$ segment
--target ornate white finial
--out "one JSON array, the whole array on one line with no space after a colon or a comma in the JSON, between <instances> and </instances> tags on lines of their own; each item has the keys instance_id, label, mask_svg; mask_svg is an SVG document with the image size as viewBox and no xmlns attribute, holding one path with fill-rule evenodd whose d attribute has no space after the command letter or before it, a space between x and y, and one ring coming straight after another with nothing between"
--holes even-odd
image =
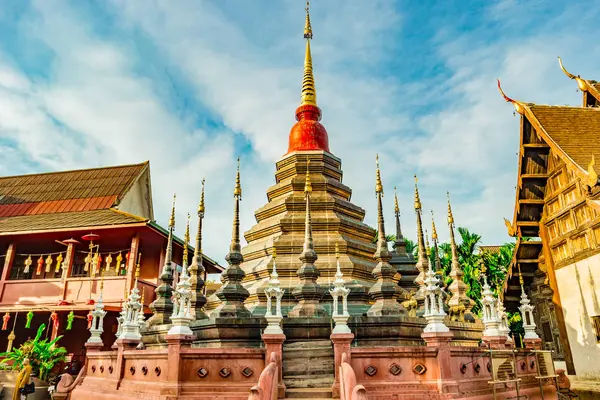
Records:
<instances>
[{"instance_id":1,"label":"ornate white finial","mask_svg":"<svg viewBox=\"0 0 600 400\"><path fill-rule=\"evenodd\" d=\"M519 275L521 288L522 290L519 310L521 314L523 327L525 332L523 339L540 339L538 335L535 330L536 326L533 314L534 306L530 304L530 301L524 289L524 285L522 275L519 267Z\"/></svg>"},{"instance_id":2,"label":"ornate white finial","mask_svg":"<svg viewBox=\"0 0 600 400\"><path fill-rule=\"evenodd\" d=\"M268 286L265 290L265 293L267 297L267 303L265 317L268 324L263 334L283 334L283 330L281 328L281 322L283 318L281 310L281 301L284 294L284 290L280 288L280 283L276 269L276 250L274 246L272 253L273 268ZM275 301L275 313L273 313L273 306L272 301L274 297Z\"/></svg>"},{"instance_id":3,"label":"ornate white finial","mask_svg":"<svg viewBox=\"0 0 600 400\"><path fill-rule=\"evenodd\" d=\"M443 297L443 292L439 284L439 280L435 275L433 269L430 264L425 275L424 285L425 287L425 296L424 303L425 311L423 315L428 322L424 330L425 333L433 332L438 333L450 332L449 328L445 325L444 321L446 314L444 310Z\"/></svg>"},{"instance_id":4,"label":"ornate white finial","mask_svg":"<svg viewBox=\"0 0 600 400\"><path fill-rule=\"evenodd\" d=\"M184 258L179 281L176 286L173 302L173 312L171 318L173 325L168 332L169 335L181 335L192 336L193 333L189 326L193 318L191 311L191 302L192 296L191 285L192 287L191 279L188 273L188 264L186 259ZM188 245L187 240L184 246Z\"/></svg>"},{"instance_id":5,"label":"ornate white finial","mask_svg":"<svg viewBox=\"0 0 600 400\"><path fill-rule=\"evenodd\" d=\"M91 312L92 318L93 316L92 323L90 329L91 336L86 343L93 344L104 344L101 338L101 334L104 332L103 325L103 320L106 314L106 311L104 311L104 307L102 293L102 289L98 299L94 304L94 308Z\"/></svg>"},{"instance_id":6,"label":"ornate white finial","mask_svg":"<svg viewBox=\"0 0 600 400\"><path fill-rule=\"evenodd\" d=\"M339 258L339 248L336 242L335 249L337 270L333 284L334 287L329 291L333 299L332 312L332 318L335 322L335 326L332 333L351 333L351 331L347 324L349 317L347 306L347 299L351 289L345 288L345 282L343 278L343 274L341 270ZM339 299L342 298L342 309L341 314L339 308Z\"/></svg>"},{"instance_id":7,"label":"ornate white finial","mask_svg":"<svg viewBox=\"0 0 600 400\"><path fill-rule=\"evenodd\" d=\"M497 310L498 318L500 322L499 330L502 335L506 335L507 339L507 342L512 343L512 338L510 335L510 329L508 319L508 315L502 301L499 297L497 300Z\"/></svg>"},{"instance_id":8,"label":"ornate white finial","mask_svg":"<svg viewBox=\"0 0 600 400\"><path fill-rule=\"evenodd\" d=\"M482 289L482 298L481 302L483 310L482 311L482 319L485 329L482 336L493 337L503 336L500 330L500 321L498 317L496 299L493 294L487 280L485 264L482 261L481 275L483 275L484 283Z\"/></svg>"},{"instance_id":9,"label":"ornate white finial","mask_svg":"<svg viewBox=\"0 0 600 400\"><path fill-rule=\"evenodd\" d=\"M125 308L126 312L122 326L121 335L117 338L137 341L141 340L139 321L139 313L141 309L139 290L136 285L134 286L126 303Z\"/></svg>"}]
</instances>

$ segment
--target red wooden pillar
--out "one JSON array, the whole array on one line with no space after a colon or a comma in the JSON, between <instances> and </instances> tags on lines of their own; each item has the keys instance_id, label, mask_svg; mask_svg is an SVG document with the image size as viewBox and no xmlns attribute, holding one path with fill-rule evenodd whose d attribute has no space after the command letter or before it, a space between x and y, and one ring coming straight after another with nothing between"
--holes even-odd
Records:
<instances>
[{"instance_id":1,"label":"red wooden pillar","mask_svg":"<svg viewBox=\"0 0 600 400\"><path fill-rule=\"evenodd\" d=\"M126 283L126 287L129 293L133 287L134 281L135 281L135 277L136 261L141 262L138 258L139 247L140 241L139 234L137 234L131 239L130 254L127 266Z\"/></svg>"},{"instance_id":2,"label":"red wooden pillar","mask_svg":"<svg viewBox=\"0 0 600 400\"><path fill-rule=\"evenodd\" d=\"M10 275L10 271L13 263L16 250L16 244L13 242L8 245L3 268L2 273L0 279L0 301L2 300L4 292L5 283L8 279Z\"/></svg>"}]
</instances>

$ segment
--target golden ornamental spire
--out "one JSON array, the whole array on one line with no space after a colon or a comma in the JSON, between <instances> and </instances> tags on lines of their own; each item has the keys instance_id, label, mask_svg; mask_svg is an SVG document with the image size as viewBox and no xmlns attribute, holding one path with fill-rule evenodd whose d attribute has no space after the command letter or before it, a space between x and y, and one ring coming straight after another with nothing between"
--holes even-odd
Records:
<instances>
[{"instance_id":1,"label":"golden ornamental spire","mask_svg":"<svg viewBox=\"0 0 600 400\"><path fill-rule=\"evenodd\" d=\"M448 211L448 224L451 226L455 225L454 224L454 220L452 212L450 200L450 195L448 190L447 193Z\"/></svg>"},{"instance_id":2,"label":"golden ornamental spire","mask_svg":"<svg viewBox=\"0 0 600 400\"><path fill-rule=\"evenodd\" d=\"M434 218L434 212L435 211L431 210L432 222L432 240L434 243L437 242L438 238Z\"/></svg>"},{"instance_id":3,"label":"golden ornamental spire","mask_svg":"<svg viewBox=\"0 0 600 400\"><path fill-rule=\"evenodd\" d=\"M335 256L336 260L339 260L340 256L339 251L339 247L338 243L335 243Z\"/></svg>"},{"instance_id":4,"label":"golden ornamental spire","mask_svg":"<svg viewBox=\"0 0 600 400\"><path fill-rule=\"evenodd\" d=\"M427 256L429 257L431 254L430 242L429 241L428 232L425 228L425 242L426 248L425 248Z\"/></svg>"},{"instance_id":5,"label":"golden ornamental spire","mask_svg":"<svg viewBox=\"0 0 600 400\"><path fill-rule=\"evenodd\" d=\"M310 164L310 160L307 161L307 162L305 178L305 183L304 192L305 194L309 194L312 193L312 186L310 176L309 166Z\"/></svg>"},{"instance_id":6,"label":"golden ornamental spire","mask_svg":"<svg viewBox=\"0 0 600 400\"><path fill-rule=\"evenodd\" d=\"M561 57L560 56L558 57L559 65L564 74L571 79L576 80L577 83L580 90L585 91L587 90L587 85L585 81L578 75L577 76L568 72L564 67L562 61Z\"/></svg>"},{"instance_id":7,"label":"golden ornamental spire","mask_svg":"<svg viewBox=\"0 0 600 400\"><path fill-rule=\"evenodd\" d=\"M316 92L313 73L312 60L310 45L310 41L313 36L309 11L309 3L307 0L306 11L306 16L304 32L304 37L306 40L306 46L304 66L304 71L301 98L301 105L310 105L317 106Z\"/></svg>"},{"instance_id":8,"label":"golden ornamental spire","mask_svg":"<svg viewBox=\"0 0 600 400\"><path fill-rule=\"evenodd\" d=\"M197 212L199 217L203 217L205 212L205 178L202 178L202 182L201 197Z\"/></svg>"},{"instance_id":9,"label":"golden ornamental spire","mask_svg":"<svg viewBox=\"0 0 600 400\"><path fill-rule=\"evenodd\" d=\"M418 179L416 174L414 175L415 185L415 195L414 206L415 210L421 210L422 207L419 194L418 187Z\"/></svg>"},{"instance_id":10,"label":"golden ornamental spire","mask_svg":"<svg viewBox=\"0 0 600 400\"><path fill-rule=\"evenodd\" d=\"M379 163L379 157L377 153L376 158L376 185L375 190L376 194L381 194L383 197L383 188L381 178Z\"/></svg>"},{"instance_id":11,"label":"golden ornamental spire","mask_svg":"<svg viewBox=\"0 0 600 400\"><path fill-rule=\"evenodd\" d=\"M587 175L584 180L583 183L591 188L597 185L599 177L595 169L595 158L593 154L590 162L588 165Z\"/></svg>"},{"instance_id":12,"label":"golden ornamental spire","mask_svg":"<svg viewBox=\"0 0 600 400\"><path fill-rule=\"evenodd\" d=\"M188 248L190 240L190 229L189 224L190 218L190 214L188 213L187 217L185 234L184 235L184 243L183 254L183 258L182 262L186 264L187 264L188 260Z\"/></svg>"},{"instance_id":13,"label":"golden ornamental spire","mask_svg":"<svg viewBox=\"0 0 600 400\"><path fill-rule=\"evenodd\" d=\"M240 159L238 156L237 161L237 166L236 181L234 189L234 197L238 198L240 201L242 198L242 192L240 174Z\"/></svg>"},{"instance_id":14,"label":"golden ornamental spire","mask_svg":"<svg viewBox=\"0 0 600 400\"><path fill-rule=\"evenodd\" d=\"M395 186L394 188L394 210L396 215L399 215L400 211L399 209L399 205L397 195L397 191Z\"/></svg>"},{"instance_id":15,"label":"golden ornamental spire","mask_svg":"<svg viewBox=\"0 0 600 400\"><path fill-rule=\"evenodd\" d=\"M276 249L277 248L273 247L272 252L272 258L275 260L277 256Z\"/></svg>"},{"instance_id":16,"label":"golden ornamental spire","mask_svg":"<svg viewBox=\"0 0 600 400\"><path fill-rule=\"evenodd\" d=\"M176 194L174 194L173 197L172 208L168 227L171 229L173 229L175 225L175 210Z\"/></svg>"}]
</instances>

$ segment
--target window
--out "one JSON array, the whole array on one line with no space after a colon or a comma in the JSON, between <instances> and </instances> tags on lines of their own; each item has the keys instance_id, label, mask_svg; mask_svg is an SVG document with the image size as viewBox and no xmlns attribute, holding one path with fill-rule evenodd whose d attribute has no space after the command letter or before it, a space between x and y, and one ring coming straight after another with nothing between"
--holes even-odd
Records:
<instances>
[{"instance_id":1,"label":"window","mask_svg":"<svg viewBox=\"0 0 600 400\"><path fill-rule=\"evenodd\" d=\"M594 316L592 317L591 318L592 326L594 330L596 337L597 342L599 342L600 344L600 316Z\"/></svg>"}]
</instances>

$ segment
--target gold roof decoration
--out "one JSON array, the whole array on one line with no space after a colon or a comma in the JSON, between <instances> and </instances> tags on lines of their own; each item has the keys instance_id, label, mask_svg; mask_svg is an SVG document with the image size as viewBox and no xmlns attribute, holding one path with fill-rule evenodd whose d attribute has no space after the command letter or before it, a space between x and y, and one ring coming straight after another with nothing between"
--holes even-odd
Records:
<instances>
[{"instance_id":1,"label":"gold roof decoration","mask_svg":"<svg viewBox=\"0 0 600 400\"><path fill-rule=\"evenodd\" d=\"M431 210L432 222L432 241L436 242L438 240L438 236L435 224L434 217L434 212L435 211Z\"/></svg>"},{"instance_id":2,"label":"gold roof decoration","mask_svg":"<svg viewBox=\"0 0 600 400\"><path fill-rule=\"evenodd\" d=\"M576 81L580 90L584 91L588 90L588 86L587 82L578 75L576 77L575 75L570 73L565 69L560 56L558 58L560 68L567 77Z\"/></svg>"},{"instance_id":3,"label":"gold roof decoration","mask_svg":"<svg viewBox=\"0 0 600 400\"><path fill-rule=\"evenodd\" d=\"M508 102L512 103L515 108L516 112L523 115L525 104L519 101L513 99L507 96L506 95L503 91L501 87L501 84L499 79L497 79L498 88L501 95L502 95L506 102Z\"/></svg>"},{"instance_id":4,"label":"gold roof decoration","mask_svg":"<svg viewBox=\"0 0 600 400\"><path fill-rule=\"evenodd\" d=\"M379 163L379 157L377 153L376 158L376 183L375 190L376 194L380 194L379 193L383 196L383 187L382 183L381 178Z\"/></svg>"},{"instance_id":5,"label":"gold roof decoration","mask_svg":"<svg viewBox=\"0 0 600 400\"><path fill-rule=\"evenodd\" d=\"M197 212L199 217L202 215L203 216L205 212L205 178L203 177L201 182L202 186L201 193L201 197Z\"/></svg>"},{"instance_id":6,"label":"gold roof decoration","mask_svg":"<svg viewBox=\"0 0 600 400\"><path fill-rule=\"evenodd\" d=\"M394 210L396 215L399 215L400 211L399 206L397 194L397 190L395 186L394 189Z\"/></svg>"},{"instance_id":7,"label":"gold roof decoration","mask_svg":"<svg viewBox=\"0 0 600 400\"><path fill-rule=\"evenodd\" d=\"M339 247L338 243L335 243L335 256L336 260L339 260L340 256L339 251Z\"/></svg>"},{"instance_id":8,"label":"gold roof decoration","mask_svg":"<svg viewBox=\"0 0 600 400\"><path fill-rule=\"evenodd\" d=\"M311 49L310 48L310 41L313 36L309 10L309 3L307 0L306 11L306 17L304 31L304 37L306 40L306 46L303 78L301 98L301 105L311 105L316 106L317 104L316 91L313 72Z\"/></svg>"},{"instance_id":9,"label":"gold roof decoration","mask_svg":"<svg viewBox=\"0 0 600 400\"><path fill-rule=\"evenodd\" d=\"M238 156L237 161L237 165L236 180L233 195L234 193L234 198L238 198L240 201L242 198L242 192L240 174L240 159Z\"/></svg>"},{"instance_id":10,"label":"gold roof decoration","mask_svg":"<svg viewBox=\"0 0 600 400\"><path fill-rule=\"evenodd\" d=\"M421 210L422 207L419 194L418 187L418 178L416 174L414 175L415 185L415 193L414 206L415 210Z\"/></svg>"},{"instance_id":11,"label":"gold roof decoration","mask_svg":"<svg viewBox=\"0 0 600 400\"><path fill-rule=\"evenodd\" d=\"M188 213L187 215L186 228L184 236L183 258L183 262L187 263L188 259L188 248L190 240L190 228L189 224L190 218L190 214Z\"/></svg>"},{"instance_id":12,"label":"gold roof decoration","mask_svg":"<svg viewBox=\"0 0 600 400\"><path fill-rule=\"evenodd\" d=\"M175 208L176 198L176 194L174 194L173 197L172 208L168 227L172 229L175 225Z\"/></svg>"},{"instance_id":13,"label":"gold roof decoration","mask_svg":"<svg viewBox=\"0 0 600 400\"><path fill-rule=\"evenodd\" d=\"M505 225L507 228L508 235L511 237L516 237L516 233L515 229L510 221L506 218L504 218L504 221Z\"/></svg>"},{"instance_id":14,"label":"gold roof decoration","mask_svg":"<svg viewBox=\"0 0 600 400\"><path fill-rule=\"evenodd\" d=\"M599 176L595 170L595 158L593 154L587 170L587 176L583 181L584 185L589 186L587 187L591 188L597 185Z\"/></svg>"},{"instance_id":15,"label":"gold roof decoration","mask_svg":"<svg viewBox=\"0 0 600 400\"><path fill-rule=\"evenodd\" d=\"M454 220L451 207L450 198L450 194L448 190L447 193L447 201L448 205L447 210L448 214L447 221L448 219L448 224L452 226L454 225Z\"/></svg>"}]
</instances>

